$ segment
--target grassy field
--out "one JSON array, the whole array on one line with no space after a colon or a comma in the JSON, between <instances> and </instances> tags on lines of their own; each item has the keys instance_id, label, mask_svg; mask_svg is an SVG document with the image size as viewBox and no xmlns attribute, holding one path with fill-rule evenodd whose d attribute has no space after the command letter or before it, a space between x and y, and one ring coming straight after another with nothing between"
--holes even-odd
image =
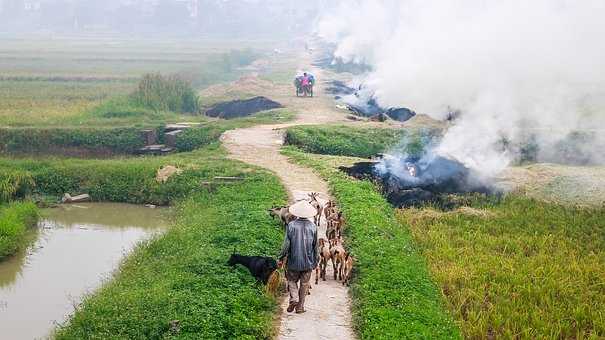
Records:
<instances>
[{"instance_id":1,"label":"grassy field","mask_svg":"<svg viewBox=\"0 0 605 340\"><path fill-rule=\"evenodd\" d=\"M427 259L433 276L447 299L449 307L466 338L523 338L580 339L605 337L605 288L603 279L605 275L605 208L578 208L543 202L522 197L511 196L498 204L477 203L474 207L446 213L429 209L399 211L397 216L404 227L411 229L414 239Z\"/></svg>"},{"instance_id":2,"label":"grassy field","mask_svg":"<svg viewBox=\"0 0 605 340\"><path fill-rule=\"evenodd\" d=\"M286 135L287 144L296 146L307 152L321 154L362 157L366 158L371 157L383 152L395 150L403 152L414 153L420 152L432 139L439 135L439 131L431 129L405 129L354 127L339 125L329 125L325 126L299 126L288 128Z\"/></svg>"},{"instance_id":3,"label":"grassy field","mask_svg":"<svg viewBox=\"0 0 605 340\"><path fill-rule=\"evenodd\" d=\"M191 83L198 90L213 84L234 80L245 73L241 68L249 64L266 52L258 42L231 41L227 43L207 40L137 41L114 39L99 39L58 38L51 41L31 39L20 40L0 39L0 126L47 125L78 125L100 122L90 118L108 101L125 96L134 90L140 77L147 73L177 74ZM174 119L174 115L166 113L161 117L164 121Z\"/></svg>"},{"instance_id":4,"label":"grassy field","mask_svg":"<svg viewBox=\"0 0 605 340\"><path fill-rule=\"evenodd\" d=\"M460 339L460 332L449 315L439 290L430 277L425 259L417 251L408 228L402 228L395 218L393 209L370 182L353 180L333 168L329 157L306 154L294 148L287 148L283 152L297 163L315 168L329 183L332 193L339 203L347 221L346 232L347 247L356 261L351 289L353 300L354 325L361 339Z\"/></svg>"}]
</instances>

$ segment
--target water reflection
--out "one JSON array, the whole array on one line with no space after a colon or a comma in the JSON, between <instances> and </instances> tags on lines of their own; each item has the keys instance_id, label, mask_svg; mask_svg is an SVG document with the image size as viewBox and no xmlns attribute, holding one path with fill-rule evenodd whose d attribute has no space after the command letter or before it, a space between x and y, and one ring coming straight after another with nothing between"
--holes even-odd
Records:
<instances>
[{"instance_id":1,"label":"water reflection","mask_svg":"<svg viewBox=\"0 0 605 340\"><path fill-rule=\"evenodd\" d=\"M96 288L116 267L125 254L138 242L167 226L166 210L154 209L131 205L99 203L67 205L45 212L45 217L37 229L32 231L30 237L35 240L30 247L0 264L0 327L2 338L13 339L32 339L46 336L53 327L56 322L62 322L83 294Z\"/></svg>"}]
</instances>

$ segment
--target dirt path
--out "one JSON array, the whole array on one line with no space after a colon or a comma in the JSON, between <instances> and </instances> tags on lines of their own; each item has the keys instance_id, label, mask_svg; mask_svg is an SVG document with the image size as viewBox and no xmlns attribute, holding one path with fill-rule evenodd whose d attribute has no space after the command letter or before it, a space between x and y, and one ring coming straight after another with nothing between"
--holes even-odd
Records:
<instances>
[{"instance_id":1,"label":"dirt path","mask_svg":"<svg viewBox=\"0 0 605 340\"><path fill-rule=\"evenodd\" d=\"M269 169L279 177L287 189L291 200L304 198L308 192L319 192L324 199L330 198L327 184L310 169L290 163L286 157L280 154L280 149L283 143L283 128L296 125L329 123L346 121L344 114L337 111L330 97L323 95L322 85L317 84L315 98L297 98L293 96L291 87L277 87L269 96L297 112L297 117L293 123L274 125L264 125L228 131L220 139L229 152L231 158ZM327 281L314 285L314 274L312 294L306 300L306 314L286 314L287 298L283 304L278 339L355 339L351 321L351 303L347 288L339 282L332 280L332 268L328 266ZM325 235L325 220L319 228L320 237ZM318 78L322 80L322 71L318 69L311 70ZM310 58L302 68L310 69Z\"/></svg>"}]
</instances>

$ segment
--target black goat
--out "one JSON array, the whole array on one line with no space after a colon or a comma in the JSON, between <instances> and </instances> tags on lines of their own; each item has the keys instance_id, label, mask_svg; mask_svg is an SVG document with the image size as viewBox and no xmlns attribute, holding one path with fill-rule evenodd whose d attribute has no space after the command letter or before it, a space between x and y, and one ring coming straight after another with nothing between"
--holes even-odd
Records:
<instances>
[{"instance_id":1,"label":"black goat","mask_svg":"<svg viewBox=\"0 0 605 340\"><path fill-rule=\"evenodd\" d=\"M277 269L277 263L274 259L270 257L250 256L245 256L233 253L228 262L229 265L234 266L237 264L240 264L245 267L249 269L250 272L256 279L266 285L271 274Z\"/></svg>"}]
</instances>

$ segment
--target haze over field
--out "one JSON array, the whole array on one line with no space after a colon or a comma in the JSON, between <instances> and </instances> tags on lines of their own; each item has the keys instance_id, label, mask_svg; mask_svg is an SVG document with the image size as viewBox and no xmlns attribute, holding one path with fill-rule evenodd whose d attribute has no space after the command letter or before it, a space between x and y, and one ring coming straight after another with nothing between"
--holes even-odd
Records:
<instances>
[{"instance_id":1,"label":"haze over field","mask_svg":"<svg viewBox=\"0 0 605 340\"><path fill-rule=\"evenodd\" d=\"M314 0L298 2L286 0L97 0L0 0L0 32L17 33L47 32L56 33L69 33L96 32L133 34L188 35L211 34L225 36L256 36L260 35L277 36L295 32L300 33L311 29L313 21L321 7L323 0Z\"/></svg>"},{"instance_id":2,"label":"haze over field","mask_svg":"<svg viewBox=\"0 0 605 340\"><path fill-rule=\"evenodd\" d=\"M518 157L519 146L530 140L538 146L538 160L556 161L563 156L552 150L569 144L569 132L577 129L589 131L589 136L572 145L589 158L588 163L601 163L605 161L602 150L605 139L605 44L602 36L605 31L605 2L598 0L574 1L561 0L511 1L473 0L464 2L444 0L427 1L411 0L356 1L346 0L323 15L318 26L318 34L337 45L335 54L345 61L364 62L374 70L362 79L368 91L372 92L382 106L404 106L438 119L444 119L449 113L458 111L463 114L450 129L437 149L437 153L452 157L488 175L496 174ZM543 132L529 137L527 128ZM509 147L503 148L501 140L506 140Z\"/></svg>"}]
</instances>

